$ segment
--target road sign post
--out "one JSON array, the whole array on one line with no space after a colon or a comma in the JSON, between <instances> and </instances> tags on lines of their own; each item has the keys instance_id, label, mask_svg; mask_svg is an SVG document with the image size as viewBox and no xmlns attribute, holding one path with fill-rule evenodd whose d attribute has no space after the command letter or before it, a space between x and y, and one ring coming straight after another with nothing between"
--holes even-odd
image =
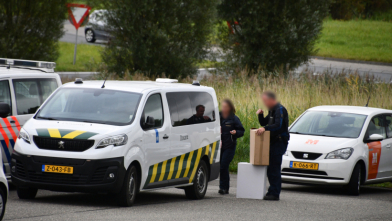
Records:
<instances>
[{"instance_id":1,"label":"road sign post","mask_svg":"<svg viewBox=\"0 0 392 221\"><path fill-rule=\"evenodd\" d=\"M73 3L68 3L70 4L67 4L68 9L69 19L72 25L74 25L76 30L75 45L74 52L73 65L75 65L76 61L77 47L78 29L86 24L88 20L89 14L91 7L86 5Z\"/></svg>"}]
</instances>

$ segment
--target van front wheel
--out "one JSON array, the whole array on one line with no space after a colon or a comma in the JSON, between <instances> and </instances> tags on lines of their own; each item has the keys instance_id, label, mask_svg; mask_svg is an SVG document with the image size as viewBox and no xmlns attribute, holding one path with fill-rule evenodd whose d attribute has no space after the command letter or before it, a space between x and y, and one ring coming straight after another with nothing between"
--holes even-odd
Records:
<instances>
[{"instance_id":1,"label":"van front wheel","mask_svg":"<svg viewBox=\"0 0 392 221\"><path fill-rule=\"evenodd\" d=\"M200 161L200 162L196 171L196 173L194 176L193 185L184 188L187 199L200 199L204 198L205 195L207 190L208 184L209 173L208 172L208 168L205 162L206 161Z\"/></svg>"},{"instance_id":2,"label":"van front wheel","mask_svg":"<svg viewBox=\"0 0 392 221\"><path fill-rule=\"evenodd\" d=\"M355 166L349 182L347 186L347 190L349 195L355 195L355 196L359 195L360 191L361 173L361 169L360 164L356 164L356 166Z\"/></svg>"},{"instance_id":3,"label":"van front wheel","mask_svg":"<svg viewBox=\"0 0 392 221\"><path fill-rule=\"evenodd\" d=\"M123 185L120 192L117 196L117 201L119 206L125 207L129 207L133 205L135 200L138 186L138 177L137 170L135 166L131 165L126 174Z\"/></svg>"}]
</instances>

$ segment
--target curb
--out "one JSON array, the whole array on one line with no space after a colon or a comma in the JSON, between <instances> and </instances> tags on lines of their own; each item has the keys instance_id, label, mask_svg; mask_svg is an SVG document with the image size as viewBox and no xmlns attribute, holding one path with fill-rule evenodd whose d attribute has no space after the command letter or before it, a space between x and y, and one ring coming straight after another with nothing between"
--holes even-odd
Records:
<instances>
[{"instance_id":1,"label":"curb","mask_svg":"<svg viewBox=\"0 0 392 221\"><path fill-rule=\"evenodd\" d=\"M392 66L392 63L379 62L369 61L355 60L345 59L335 58L327 57L315 56L311 56L308 58L315 59L326 60L333 61L346 62L353 63L366 64L377 65L388 66Z\"/></svg>"}]
</instances>

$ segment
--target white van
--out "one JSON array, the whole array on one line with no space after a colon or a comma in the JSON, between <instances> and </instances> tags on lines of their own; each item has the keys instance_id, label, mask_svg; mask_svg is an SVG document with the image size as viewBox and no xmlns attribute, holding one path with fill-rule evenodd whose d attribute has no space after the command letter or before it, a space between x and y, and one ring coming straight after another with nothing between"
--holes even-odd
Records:
<instances>
[{"instance_id":1,"label":"white van","mask_svg":"<svg viewBox=\"0 0 392 221\"><path fill-rule=\"evenodd\" d=\"M180 84L171 79L159 79L155 82L119 81L84 81L78 79L74 82L65 84L53 93L32 118L22 128L12 156L12 181L18 187L17 191L20 198L34 198L38 189L79 192L108 192L117 194L119 205L131 207L139 190L148 190L166 187L175 187L184 188L187 198L202 199L206 193L208 182L217 178L219 173L220 137L220 128L217 98L213 88L202 86L198 83L190 84ZM193 118L204 119L200 121L194 121ZM195 109L199 109L197 117Z\"/></svg>"},{"instance_id":2,"label":"white van","mask_svg":"<svg viewBox=\"0 0 392 221\"><path fill-rule=\"evenodd\" d=\"M20 129L34 114L39 107L49 96L54 91L62 84L59 75L53 72L56 65L54 62L37 61L1 58L0 59L0 141L0 145L2 150L3 168L7 178L11 179L10 161L14 146Z\"/></svg>"},{"instance_id":3,"label":"white van","mask_svg":"<svg viewBox=\"0 0 392 221\"><path fill-rule=\"evenodd\" d=\"M358 195L362 184L380 183L392 180L392 111L383 109L365 107L345 106L320 106L309 109L305 112L290 126L289 131L291 136L287 151L283 157L282 172L282 180L286 182L312 184L320 184L343 185L348 188L348 193L352 195Z\"/></svg>"}]
</instances>

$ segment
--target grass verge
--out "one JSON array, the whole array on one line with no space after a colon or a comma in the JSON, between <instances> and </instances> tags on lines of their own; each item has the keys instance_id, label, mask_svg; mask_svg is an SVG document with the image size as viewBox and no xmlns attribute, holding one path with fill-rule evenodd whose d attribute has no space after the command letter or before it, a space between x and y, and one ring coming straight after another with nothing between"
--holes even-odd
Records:
<instances>
[{"instance_id":1,"label":"grass verge","mask_svg":"<svg viewBox=\"0 0 392 221\"><path fill-rule=\"evenodd\" d=\"M60 55L56 62L56 67L55 72L80 72L85 71L89 72L92 71L96 71L96 68L94 64L101 62L101 56L100 54L103 47L99 46L84 44L78 44L77 48L76 63L77 64L73 65L74 45L73 43L59 42L59 51Z\"/></svg>"},{"instance_id":2,"label":"grass verge","mask_svg":"<svg viewBox=\"0 0 392 221\"><path fill-rule=\"evenodd\" d=\"M323 24L323 29L320 38L315 46L319 50L315 55L319 56L357 60L383 62L392 63L392 22L379 21L363 20L337 21L339 20L326 19Z\"/></svg>"}]
</instances>

